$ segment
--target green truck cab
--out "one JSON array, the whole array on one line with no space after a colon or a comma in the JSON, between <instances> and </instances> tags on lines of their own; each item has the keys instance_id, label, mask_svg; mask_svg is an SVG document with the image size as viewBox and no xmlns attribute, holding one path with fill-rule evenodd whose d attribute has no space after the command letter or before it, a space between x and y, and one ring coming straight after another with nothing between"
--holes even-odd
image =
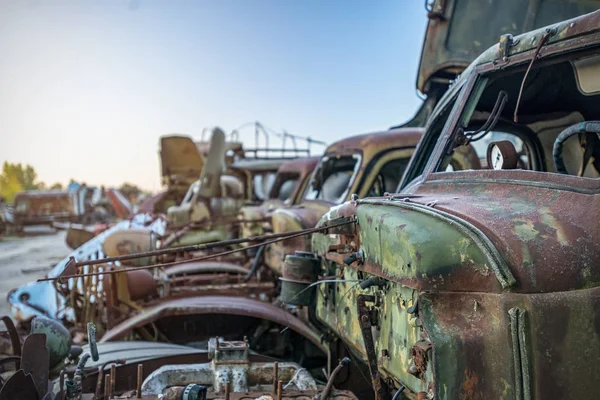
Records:
<instances>
[{"instance_id":1,"label":"green truck cab","mask_svg":"<svg viewBox=\"0 0 600 400\"><path fill-rule=\"evenodd\" d=\"M396 194L347 202L329 212L318 224L341 217L356 221L354 231L313 235L312 248L321 260L319 275L340 277L338 282L322 284L315 293L315 319L369 365L375 398L383 398L404 386L407 398L469 399L508 398L583 398L599 391L600 330L595 322L600 314L600 233L598 221L600 206L600 110L595 106L600 98L600 42L597 35L600 24L600 11L514 37L505 37L477 58L451 87L433 111L423 139ZM450 162L452 155L466 146L475 147L478 157L469 165L458 168Z\"/></svg>"}]
</instances>

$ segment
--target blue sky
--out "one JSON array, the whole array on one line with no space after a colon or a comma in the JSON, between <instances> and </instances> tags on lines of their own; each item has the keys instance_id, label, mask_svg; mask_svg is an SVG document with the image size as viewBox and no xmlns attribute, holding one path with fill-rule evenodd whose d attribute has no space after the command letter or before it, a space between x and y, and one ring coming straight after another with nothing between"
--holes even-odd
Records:
<instances>
[{"instance_id":1,"label":"blue sky","mask_svg":"<svg viewBox=\"0 0 600 400\"><path fill-rule=\"evenodd\" d=\"M0 0L0 161L31 163L45 182L66 182L71 178L93 184L117 185L127 180L150 190L160 190L158 140L162 134L183 133L198 138L204 126L219 125L228 131L255 119L270 127L331 142L349 135L384 129L410 119L420 103L415 90L416 74L427 17L422 1L392 0L211 0L186 1L112 0L84 1ZM253 144L253 135L241 136Z\"/></svg>"}]
</instances>

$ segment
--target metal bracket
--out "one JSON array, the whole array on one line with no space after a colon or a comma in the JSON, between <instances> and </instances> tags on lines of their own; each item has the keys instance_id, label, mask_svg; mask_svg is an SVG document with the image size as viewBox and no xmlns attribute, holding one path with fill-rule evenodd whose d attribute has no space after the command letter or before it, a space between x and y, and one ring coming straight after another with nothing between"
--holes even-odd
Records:
<instances>
[{"instance_id":1,"label":"metal bracket","mask_svg":"<svg viewBox=\"0 0 600 400\"><path fill-rule=\"evenodd\" d=\"M366 302L373 303L376 301L375 296L369 295L357 295L357 310L359 319L359 323L367 356L370 374L376 400L383 400L389 398L389 394L381 376L378 370L378 364L372 330L372 319L371 310L367 307Z\"/></svg>"}]
</instances>

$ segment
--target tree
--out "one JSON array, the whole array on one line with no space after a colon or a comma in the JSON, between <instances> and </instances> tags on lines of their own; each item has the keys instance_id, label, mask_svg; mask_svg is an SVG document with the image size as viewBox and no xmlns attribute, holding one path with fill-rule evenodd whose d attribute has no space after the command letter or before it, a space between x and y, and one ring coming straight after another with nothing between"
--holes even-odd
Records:
<instances>
[{"instance_id":1,"label":"tree","mask_svg":"<svg viewBox=\"0 0 600 400\"><path fill-rule=\"evenodd\" d=\"M63 185L59 182L56 182L50 186L50 190L62 190L64 189Z\"/></svg>"},{"instance_id":2,"label":"tree","mask_svg":"<svg viewBox=\"0 0 600 400\"><path fill-rule=\"evenodd\" d=\"M26 190L34 190L42 188L44 183L40 182L37 182L37 174L34 168L28 164L24 166L20 163L10 163L5 161L2 166L2 171L0 175L0 196L4 197L7 202L13 202L15 196L18 192Z\"/></svg>"}]
</instances>

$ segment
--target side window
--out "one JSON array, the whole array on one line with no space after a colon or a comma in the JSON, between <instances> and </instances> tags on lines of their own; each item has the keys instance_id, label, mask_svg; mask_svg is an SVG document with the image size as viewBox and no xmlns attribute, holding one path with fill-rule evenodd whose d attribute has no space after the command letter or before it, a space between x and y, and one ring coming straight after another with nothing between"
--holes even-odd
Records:
<instances>
[{"instance_id":1,"label":"side window","mask_svg":"<svg viewBox=\"0 0 600 400\"><path fill-rule=\"evenodd\" d=\"M282 183L280 189L279 187L278 199L284 201L288 199L292 194L297 182L297 179L288 179L286 180Z\"/></svg>"},{"instance_id":2,"label":"side window","mask_svg":"<svg viewBox=\"0 0 600 400\"><path fill-rule=\"evenodd\" d=\"M371 185L367 194L368 197L378 197L382 196L387 192L391 193L395 191L399 184L403 174L411 158L400 158L398 159L394 159L389 161L382 166Z\"/></svg>"},{"instance_id":3,"label":"side window","mask_svg":"<svg viewBox=\"0 0 600 400\"><path fill-rule=\"evenodd\" d=\"M343 155L345 156L324 157L319 167L315 172L308 185L304 194L304 199L309 200L319 199L338 204L342 203L346 198L356 172L357 168L360 164L360 155Z\"/></svg>"},{"instance_id":4,"label":"side window","mask_svg":"<svg viewBox=\"0 0 600 400\"><path fill-rule=\"evenodd\" d=\"M269 194L269 198L273 199L277 199L285 201L291 196L295 189L298 182L299 177L299 173L282 172L278 172L276 175L275 181L272 185Z\"/></svg>"}]
</instances>

